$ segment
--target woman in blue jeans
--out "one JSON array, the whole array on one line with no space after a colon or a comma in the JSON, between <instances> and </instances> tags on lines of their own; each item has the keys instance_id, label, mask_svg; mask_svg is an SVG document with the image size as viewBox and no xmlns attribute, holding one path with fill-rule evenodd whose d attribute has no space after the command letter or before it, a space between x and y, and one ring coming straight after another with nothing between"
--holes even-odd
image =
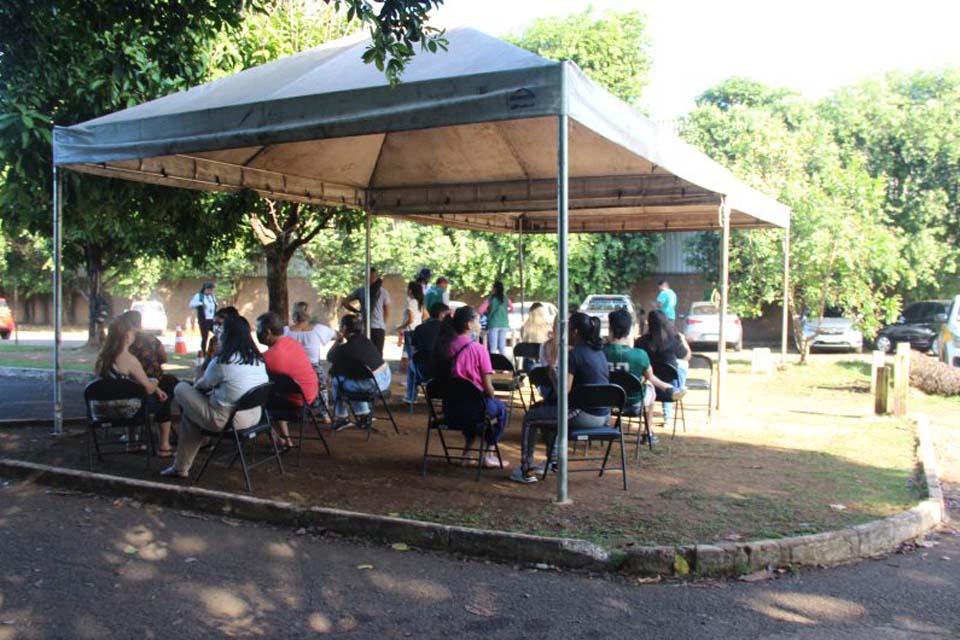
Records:
<instances>
[{"instance_id":1,"label":"woman in blue jeans","mask_svg":"<svg viewBox=\"0 0 960 640\"><path fill-rule=\"evenodd\" d=\"M375 384L382 392L390 388L391 372L374 343L364 335L362 322L358 316L350 314L341 318L336 345L329 350L328 360L331 364L331 372L333 398L336 403L334 429L340 430L348 425L346 400L341 397L341 390L348 393L372 392ZM350 401L354 413L362 424L371 417L371 408L366 401ZM374 380L370 379L366 372L366 367L373 371Z\"/></svg>"}]
</instances>

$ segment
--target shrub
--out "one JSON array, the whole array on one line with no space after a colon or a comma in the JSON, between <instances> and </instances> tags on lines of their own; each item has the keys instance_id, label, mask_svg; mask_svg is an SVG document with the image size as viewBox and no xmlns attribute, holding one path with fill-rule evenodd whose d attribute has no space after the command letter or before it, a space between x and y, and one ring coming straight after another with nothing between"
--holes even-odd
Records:
<instances>
[{"instance_id":1,"label":"shrub","mask_svg":"<svg viewBox=\"0 0 960 640\"><path fill-rule=\"evenodd\" d=\"M951 367L933 358L912 350L910 364L910 385L928 394L949 396L960 395L960 369Z\"/></svg>"}]
</instances>

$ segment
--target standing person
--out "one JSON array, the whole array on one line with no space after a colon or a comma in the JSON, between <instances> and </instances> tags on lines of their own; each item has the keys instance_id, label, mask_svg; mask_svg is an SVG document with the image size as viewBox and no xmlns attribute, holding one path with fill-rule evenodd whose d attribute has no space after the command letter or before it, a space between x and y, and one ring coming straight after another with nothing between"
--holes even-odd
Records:
<instances>
[{"instance_id":1,"label":"standing person","mask_svg":"<svg viewBox=\"0 0 960 640\"><path fill-rule=\"evenodd\" d=\"M357 315L348 315L341 318L337 344L328 352L328 360L331 364L331 373L334 401L336 401L334 429L339 430L348 427L348 414L346 402L341 396L340 389L350 392L372 392L374 382L382 392L390 388L391 372L374 343L364 335L362 321ZM362 426L372 418L371 408L367 402L350 402L354 412ZM375 380L370 380L366 372L366 366L373 372Z\"/></svg>"},{"instance_id":2,"label":"standing person","mask_svg":"<svg viewBox=\"0 0 960 640\"><path fill-rule=\"evenodd\" d=\"M410 281L407 287L407 301L402 324L398 328L398 343L403 346L404 356L407 361L407 375L405 397L407 404L415 401L418 377L413 360L414 349L413 344L413 332L421 325L424 311L424 301L422 287L418 281Z\"/></svg>"},{"instance_id":3,"label":"standing person","mask_svg":"<svg viewBox=\"0 0 960 640\"><path fill-rule=\"evenodd\" d=\"M445 276L441 276L436 279L436 284L427 288L424 301L425 308L429 311L437 302L441 302L449 306L450 301L449 282Z\"/></svg>"},{"instance_id":4,"label":"standing person","mask_svg":"<svg viewBox=\"0 0 960 640\"><path fill-rule=\"evenodd\" d=\"M284 335L284 327L279 315L275 312L267 312L258 317L256 323L256 334L259 342L269 348L263 355L268 375L287 375L298 384L303 392L303 397L295 394L285 398L286 404L299 410L305 398L308 405L315 401L319 392L319 384L315 369L302 345L291 337ZM277 446L284 452L289 450L294 446L285 420L277 420L276 425L280 433Z\"/></svg>"},{"instance_id":5,"label":"standing person","mask_svg":"<svg viewBox=\"0 0 960 640\"><path fill-rule=\"evenodd\" d=\"M199 380L192 385L183 381L175 387L175 397L181 408L181 418L178 447L173 465L161 471L161 475L167 477L174 476L186 478L204 438L203 431L219 431L223 430L237 401L253 388L269 381L263 358L252 339L248 321L242 315L227 317L223 323L220 348ZM261 407L236 412L233 422L234 429L242 430L255 426L261 420Z\"/></svg>"},{"instance_id":6,"label":"standing person","mask_svg":"<svg viewBox=\"0 0 960 640\"><path fill-rule=\"evenodd\" d=\"M213 326L217 308L217 301L214 294L215 284L211 282L204 282L201 287L198 293L193 296L188 306L196 311L198 319L198 324L201 334L201 352L205 352L207 343L208 336Z\"/></svg>"},{"instance_id":7,"label":"standing person","mask_svg":"<svg viewBox=\"0 0 960 640\"><path fill-rule=\"evenodd\" d=\"M512 301L505 295L503 282L495 280L490 296L483 302L478 310L480 314L487 313L487 330L488 344L490 353L498 353L506 356L506 338L509 331L509 312L513 311Z\"/></svg>"},{"instance_id":8,"label":"standing person","mask_svg":"<svg viewBox=\"0 0 960 640\"><path fill-rule=\"evenodd\" d=\"M429 283L432 273L430 269L426 267L422 267L418 272L415 279L423 294L425 295L427 290L429 287Z\"/></svg>"},{"instance_id":9,"label":"standing person","mask_svg":"<svg viewBox=\"0 0 960 640\"><path fill-rule=\"evenodd\" d=\"M654 303L654 310L660 310L671 322L675 322L676 318L677 295L670 287L669 283L664 279L658 283L659 292Z\"/></svg>"},{"instance_id":10,"label":"standing person","mask_svg":"<svg viewBox=\"0 0 960 640\"><path fill-rule=\"evenodd\" d=\"M444 320L434 350L434 369L438 376L447 371L450 376L468 381L484 394L486 415L494 419L494 431L487 434L483 462L485 468L500 467L500 462L493 449L502 436L506 426L507 410L504 402L496 398L492 380L493 372L489 352L474 339L480 328L478 312L468 305L457 309L455 313ZM444 416L450 423L473 424L479 416L469 414L470 408L444 401ZM463 455L469 465L470 453L477 434L464 430L465 441Z\"/></svg>"},{"instance_id":11,"label":"standing person","mask_svg":"<svg viewBox=\"0 0 960 640\"><path fill-rule=\"evenodd\" d=\"M148 335L142 332L142 316L140 312L135 310L124 312L123 316L135 333L135 338L128 350L140 363L148 379L154 380L168 397L173 397L175 385L180 381L176 377L163 373L163 366L167 361L167 355L162 343L157 337ZM164 401L157 406L154 413L158 424L159 438L159 447L156 455L161 458L172 458L173 452L170 442L171 422L170 408L172 402Z\"/></svg>"},{"instance_id":12,"label":"standing person","mask_svg":"<svg viewBox=\"0 0 960 640\"><path fill-rule=\"evenodd\" d=\"M139 384L145 391L147 395L148 410L154 413L159 421L166 420L160 425L161 441L160 445L167 455L158 452L158 457L169 457L171 453L169 438L170 428L170 397L160 386L156 380L148 377L139 361L129 350L136 337L136 331L125 316L117 316L108 327L108 333L95 364L95 373L102 379L132 380ZM131 429L128 433L127 450L133 452L146 451L146 444L134 442L134 434Z\"/></svg>"},{"instance_id":13,"label":"standing person","mask_svg":"<svg viewBox=\"0 0 960 640\"><path fill-rule=\"evenodd\" d=\"M662 363L670 364L676 368L678 373L678 378L669 382L679 389L684 388L687 369L687 365L692 355L691 351L682 335L678 333L673 322L668 319L664 313L657 309L648 313L647 333L636 340L635 346L647 352L653 364ZM672 402L664 402L664 419L668 421L672 414Z\"/></svg>"},{"instance_id":14,"label":"standing person","mask_svg":"<svg viewBox=\"0 0 960 640\"><path fill-rule=\"evenodd\" d=\"M568 356L568 371L567 380L558 382L556 368L552 365L549 370L554 390L558 383L566 384L568 392L577 387L588 384L607 384L609 379L607 361L602 349L603 345L600 335L601 320L578 311L569 318L569 341L572 348ZM543 402L531 408L524 417L521 439L522 449L521 465L509 476L512 481L523 483L533 483L539 481L538 470L533 464L537 432L531 425L540 422L555 422L557 418L556 392L552 390L550 396ZM606 426L610 413L609 409L581 409L575 406L569 406L568 426L580 428L601 427ZM555 437L555 433L547 437Z\"/></svg>"},{"instance_id":15,"label":"standing person","mask_svg":"<svg viewBox=\"0 0 960 640\"><path fill-rule=\"evenodd\" d=\"M391 301L388 291L383 288L383 282L377 270L372 268L369 273L368 279L369 297L371 306L370 311L370 339L374 344L382 358L385 341L386 331L386 323L389 316L389 308ZM341 306L352 314L356 314L361 318L365 318L364 299L364 287L358 287L346 299L341 302ZM359 308L352 305L355 300L359 303Z\"/></svg>"}]
</instances>

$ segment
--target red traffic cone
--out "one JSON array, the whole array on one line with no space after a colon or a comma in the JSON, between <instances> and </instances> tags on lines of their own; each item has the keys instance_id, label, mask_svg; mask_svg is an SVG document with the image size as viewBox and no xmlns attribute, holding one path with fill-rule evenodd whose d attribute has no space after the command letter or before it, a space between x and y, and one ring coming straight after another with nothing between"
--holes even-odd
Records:
<instances>
[{"instance_id":1,"label":"red traffic cone","mask_svg":"<svg viewBox=\"0 0 960 640\"><path fill-rule=\"evenodd\" d=\"M183 334L181 326L177 325L176 329L175 346L175 354L188 354L187 348Z\"/></svg>"}]
</instances>

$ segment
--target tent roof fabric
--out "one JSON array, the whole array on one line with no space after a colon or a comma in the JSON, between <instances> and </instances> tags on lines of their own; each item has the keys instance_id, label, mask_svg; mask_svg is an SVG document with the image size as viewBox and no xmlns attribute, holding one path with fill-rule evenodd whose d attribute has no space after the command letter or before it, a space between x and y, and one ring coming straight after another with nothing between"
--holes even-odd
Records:
<instances>
[{"instance_id":1,"label":"tent roof fabric","mask_svg":"<svg viewBox=\"0 0 960 640\"><path fill-rule=\"evenodd\" d=\"M574 64L553 62L467 27L448 31L449 52L416 55L398 86L390 87L383 74L360 60L366 41L347 38L181 92L70 127L54 128L54 163L78 171L157 184L213 191L255 190L265 196L302 202L363 208L375 214L476 230L556 232L558 117L569 115L569 230L587 232L719 229L719 207L724 201L730 209L732 228L789 227L789 208L741 183L727 170L590 81Z\"/></svg>"}]
</instances>

